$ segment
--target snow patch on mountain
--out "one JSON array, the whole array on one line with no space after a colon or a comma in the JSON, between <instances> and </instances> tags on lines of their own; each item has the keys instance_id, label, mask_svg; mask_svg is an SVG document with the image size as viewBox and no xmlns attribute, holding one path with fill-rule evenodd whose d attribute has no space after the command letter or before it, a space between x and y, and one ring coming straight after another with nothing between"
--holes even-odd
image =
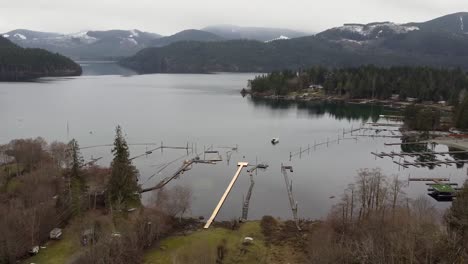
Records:
<instances>
[{"instance_id":1,"label":"snow patch on mountain","mask_svg":"<svg viewBox=\"0 0 468 264\"><path fill-rule=\"evenodd\" d=\"M88 35L88 31L81 31L83 32L79 32L55 38L58 39L65 39L63 40L70 39L79 39L81 42L89 44L96 42L98 39L94 37L92 37Z\"/></svg>"},{"instance_id":2,"label":"snow patch on mountain","mask_svg":"<svg viewBox=\"0 0 468 264\"><path fill-rule=\"evenodd\" d=\"M397 24L390 22L385 22L381 23L374 23L365 25L361 24L346 24L340 27L338 27L334 28L334 29L342 31L346 31L355 33L359 34L363 36L367 36L371 34L374 30L378 28L386 28L397 34L402 34L407 33L411 31L419 30L419 27L413 26L409 26L398 24ZM383 33L382 29L380 29L379 34Z\"/></svg>"},{"instance_id":3,"label":"snow patch on mountain","mask_svg":"<svg viewBox=\"0 0 468 264\"><path fill-rule=\"evenodd\" d=\"M459 17L460 21L460 26L462 33L464 30L464 24L463 17L461 16Z\"/></svg>"},{"instance_id":4,"label":"snow patch on mountain","mask_svg":"<svg viewBox=\"0 0 468 264\"><path fill-rule=\"evenodd\" d=\"M277 38L270 40L265 41L265 43L274 42L272 41L281 40L286 40L290 39L289 37L282 35Z\"/></svg>"},{"instance_id":5,"label":"snow patch on mountain","mask_svg":"<svg viewBox=\"0 0 468 264\"><path fill-rule=\"evenodd\" d=\"M5 38L9 38L10 35L6 34L3 34L4 39Z\"/></svg>"},{"instance_id":6,"label":"snow patch on mountain","mask_svg":"<svg viewBox=\"0 0 468 264\"><path fill-rule=\"evenodd\" d=\"M137 30L133 29L134 30L130 30L132 37L139 37L139 34Z\"/></svg>"},{"instance_id":7,"label":"snow patch on mountain","mask_svg":"<svg viewBox=\"0 0 468 264\"><path fill-rule=\"evenodd\" d=\"M22 34L18 33L17 33L12 36L18 38L19 38L23 40L26 40L28 38Z\"/></svg>"}]
</instances>

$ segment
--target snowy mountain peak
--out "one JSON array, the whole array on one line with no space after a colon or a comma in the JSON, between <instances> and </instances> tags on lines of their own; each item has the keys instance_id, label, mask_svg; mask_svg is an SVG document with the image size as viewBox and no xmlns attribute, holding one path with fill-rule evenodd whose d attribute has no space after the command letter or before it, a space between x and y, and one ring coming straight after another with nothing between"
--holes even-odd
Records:
<instances>
[{"instance_id":1,"label":"snowy mountain peak","mask_svg":"<svg viewBox=\"0 0 468 264\"><path fill-rule=\"evenodd\" d=\"M80 32L74 33L67 35L66 35L59 37L55 38L58 39L65 39L63 40L70 39L79 40L80 42L90 44L96 42L98 39L94 37L89 36L88 33L90 31L82 31Z\"/></svg>"},{"instance_id":2,"label":"snowy mountain peak","mask_svg":"<svg viewBox=\"0 0 468 264\"><path fill-rule=\"evenodd\" d=\"M274 39L265 41L265 43L274 42L272 41L281 40L286 40L290 39L289 37L282 35L278 36L280 37Z\"/></svg>"},{"instance_id":3,"label":"snowy mountain peak","mask_svg":"<svg viewBox=\"0 0 468 264\"><path fill-rule=\"evenodd\" d=\"M405 34L414 31L420 30L419 26L414 25L404 24L398 24L391 22L375 22L377 23L361 24L344 24L343 26L330 29L320 33L316 36L330 40L341 42L352 43L359 43L384 38L394 35L399 34Z\"/></svg>"}]
</instances>

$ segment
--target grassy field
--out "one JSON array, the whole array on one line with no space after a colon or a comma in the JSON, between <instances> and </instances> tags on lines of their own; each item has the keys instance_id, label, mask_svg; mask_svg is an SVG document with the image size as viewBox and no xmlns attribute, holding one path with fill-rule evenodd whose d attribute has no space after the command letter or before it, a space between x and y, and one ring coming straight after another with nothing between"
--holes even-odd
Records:
<instances>
[{"instance_id":1,"label":"grassy field","mask_svg":"<svg viewBox=\"0 0 468 264\"><path fill-rule=\"evenodd\" d=\"M35 263L36 264L64 264L71 263L79 257L86 249L80 245L80 234L84 230L92 227L94 222L98 220L102 225L102 232L109 234L114 230L114 228L111 217L107 215L103 215L97 211L88 211L83 217L72 221L68 224L66 228L62 230L63 234L62 238L58 240L47 241L45 249L40 249L39 254L23 261L23 264Z\"/></svg>"},{"instance_id":2,"label":"grassy field","mask_svg":"<svg viewBox=\"0 0 468 264\"><path fill-rule=\"evenodd\" d=\"M262 235L259 222L248 222L241 225L238 230L231 230L223 228L211 228L207 230L198 230L191 234L184 236L173 236L163 240L157 249L150 250L145 257L144 263L148 264L197 263L215 263L218 253L217 248L221 245L225 244L226 252L223 259L223 263L256 263L268 263L269 249L265 244L263 235ZM252 245L243 245L243 241L246 236L254 238Z\"/></svg>"},{"instance_id":3,"label":"grassy field","mask_svg":"<svg viewBox=\"0 0 468 264\"><path fill-rule=\"evenodd\" d=\"M49 241L45 246L47 247L44 249L40 249L39 254L24 261L23 260L23 264L35 263L36 264L65 264L70 257L81 248L77 237L72 234L68 233L64 230L63 236L61 240L53 241Z\"/></svg>"}]
</instances>

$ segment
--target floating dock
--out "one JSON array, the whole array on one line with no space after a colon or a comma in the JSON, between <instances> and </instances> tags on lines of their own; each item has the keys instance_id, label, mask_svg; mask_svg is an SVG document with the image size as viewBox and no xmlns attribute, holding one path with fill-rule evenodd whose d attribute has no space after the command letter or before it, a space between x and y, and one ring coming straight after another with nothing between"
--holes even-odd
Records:
<instances>
[{"instance_id":1,"label":"floating dock","mask_svg":"<svg viewBox=\"0 0 468 264\"><path fill-rule=\"evenodd\" d=\"M456 198L456 195L459 190L460 189L452 186L458 186L458 184L456 183L450 183L448 178L410 178L407 180L412 181L431 181L434 183L427 183L425 184L430 186L430 188L428 188L428 195L440 202L445 202L452 201L455 196ZM444 183L447 182L449 183Z\"/></svg>"}]
</instances>

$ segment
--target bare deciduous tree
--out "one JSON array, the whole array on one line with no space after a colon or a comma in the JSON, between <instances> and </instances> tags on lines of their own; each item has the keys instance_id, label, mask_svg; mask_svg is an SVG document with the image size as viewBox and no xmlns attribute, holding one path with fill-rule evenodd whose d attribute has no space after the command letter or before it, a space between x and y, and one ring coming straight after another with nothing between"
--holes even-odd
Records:
<instances>
[{"instance_id":1,"label":"bare deciduous tree","mask_svg":"<svg viewBox=\"0 0 468 264\"><path fill-rule=\"evenodd\" d=\"M190 187L186 186L177 185L169 189L164 188L157 191L153 195L154 206L159 209L166 213L170 216L174 217L179 216L180 218L189 210L190 210L192 198L192 191Z\"/></svg>"}]
</instances>

